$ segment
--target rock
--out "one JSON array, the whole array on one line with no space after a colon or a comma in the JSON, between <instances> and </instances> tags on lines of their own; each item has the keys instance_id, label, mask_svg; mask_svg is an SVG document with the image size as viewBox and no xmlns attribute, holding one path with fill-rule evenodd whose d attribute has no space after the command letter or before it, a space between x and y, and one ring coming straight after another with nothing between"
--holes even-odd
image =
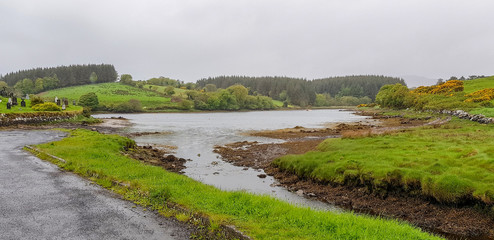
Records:
<instances>
[{"instance_id":1,"label":"rock","mask_svg":"<svg viewBox=\"0 0 494 240\"><path fill-rule=\"evenodd\" d=\"M304 191L300 189L301 190L297 190L295 193L299 196L303 196L304 195Z\"/></svg>"},{"instance_id":2,"label":"rock","mask_svg":"<svg viewBox=\"0 0 494 240\"><path fill-rule=\"evenodd\" d=\"M257 175L259 178L265 178L268 176L265 174L261 174Z\"/></svg>"},{"instance_id":3,"label":"rock","mask_svg":"<svg viewBox=\"0 0 494 240\"><path fill-rule=\"evenodd\" d=\"M213 175L219 175L219 172L214 172Z\"/></svg>"},{"instance_id":4,"label":"rock","mask_svg":"<svg viewBox=\"0 0 494 240\"><path fill-rule=\"evenodd\" d=\"M219 164L218 163L217 161L213 161L212 163L211 161L211 165L215 166Z\"/></svg>"},{"instance_id":5,"label":"rock","mask_svg":"<svg viewBox=\"0 0 494 240\"><path fill-rule=\"evenodd\" d=\"M245 171L249 169L248 167L245 167L241 170Z\"/></svg>"}]
</instances>

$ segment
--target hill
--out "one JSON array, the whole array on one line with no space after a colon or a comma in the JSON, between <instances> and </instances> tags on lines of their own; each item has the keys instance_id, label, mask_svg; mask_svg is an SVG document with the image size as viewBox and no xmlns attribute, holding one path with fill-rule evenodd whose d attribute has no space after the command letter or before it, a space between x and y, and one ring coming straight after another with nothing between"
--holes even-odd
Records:
<instances>
[{"instance_id":1,"label":"hill","mask_svg":"<svg viewBox=\"0 0 494 240\"><path fill-rule=\"evenodd\" d=\"M62 66L46 68L36 68L9 73L0 78L0 81L5 81L10 87L15 86L15 88L25 94L37 93L43 91L71 86L82 85L93 83L115 82L118 75L113 65L107 64L90 64L86 65L78 65Z\"/></svg>"},{"instance_id":2,"label":"hill","mask_svg":"<svg viewBox=\"0 0 494 240\"><path fill-rule=\"evenodd\" d=\"M103 83L99 84L93 84L63 88L41 93L39 95L44 98L64 98L62 97L68 98L70 103L74 100L78 101L81 96L88 93L93 92L97 94L101 110L111 110L116 108L117 106L128 103L130 100L135 99L139 101L143 109L153 109L162 108L173 105L170 98L151 91L117 83Z\"/></svg>"},{"instance_id":3,"label":"hill","mask_svg":"<svg viewBox=\"0 0 494 240\"><path fill-rule=\"evenodd\" d=\"M433 110L437 111L442 110L463 110L475 114L482 114L488 117L494 117L494 76L470 80L451 80L439 85L429 86L422 86L410 91L406 86L398 84L383 86L376 97L376 103L384 107L399 109L410 108L416 110Z\"/></svg>"},{"instance_id":4,"label":"hill","mask_svg":"<svg viewBox=\"0 0 494 240\"><path fill-rule=\"evenodd\" d=\"M354 101L345 101L357 103L351 105L359 105L357 102L364 103L375 98L376 94L383 85L397 83L406 84L402 79L390 77L373 75L359 75L355 76L331 77L330 78L316 79L311 81L301 78L279 77L257 77L235 76L222 76L198 80L196 85L201 88L212 84L219 88L227 88L236 84L240 84L250 89L251 92L261 94L272 98L276 100L285 101L289 104L297 105L304 107L308 105L325 106L333 106L333 103L342 102L337 99L341 97L366 98L364 99L351 99ZM318 101L318 94L320 94L319 99L325 99L325 101Z\"/></svg>"}]
</instances>

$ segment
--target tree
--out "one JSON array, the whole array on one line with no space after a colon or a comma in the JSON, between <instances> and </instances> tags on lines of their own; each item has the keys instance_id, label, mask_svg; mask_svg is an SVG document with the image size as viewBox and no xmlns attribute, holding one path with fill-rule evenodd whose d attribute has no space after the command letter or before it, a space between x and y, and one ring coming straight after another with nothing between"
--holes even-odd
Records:
<instances>
[{"instance_id":1,"label":"tree","mask_svg":"<svg viewBox=\"0 0 494 240\"><path fill-rule=\"evenodd\" d=\"M98 97L97 96L94 92L90 92L81 96L79 99L79 105L83 106L84 107L88 107L92 109L96 109L98 107L99 103Z\"/></svg>"},{"instance_id":2,"label":"tree","mask_svg":"<svg viewBox=\"0 0 494 240\"><path fill-rule=\"evenodd\" d=\"M413 99L412 94L407 87L398 83L393 85L384 85L380 90L376 97L376 103L384 107L395 108L397 109L410 107Z\"/></svg>"},{"instance_id":3,"label":"tree","mask_svg":"<svg viewBox=\"0 0 494 240\"><path fill-rule=\"evenodd\" d=\"M206 84L204 88L205 91L208 92L216 92L217 90L217 89L216 85L212 84Z\"/></svg>"},{"instance_id":4,"label":"tree","mask_svg":"<svg viewBox=\"0 0 494 240\"><path fill-rule=\"evenodd\" d=\"M129 74L122 74L120 80L121 83L126 85L135 86L136 86L136 84L133 80L131 75Z\"/></svg>"},{"instance_id":5,"label":"tree","mask_svg":"<svg viewBox=\"0 0 494 240\"><path fill-rule=\"evenodd\" d=\"M90 83L96 83L98 79L98 77L96 73L94 72L92 72L89 79L90 81Z\"/></svg>"},{"instance_id":6,"label":"tree","mask_svg":"<svg viewBox=\"0 0 494 240\"><path fill-rule=\"evenodd\" d=\"M37 78L34 84L34 92L37 93L42 92L44 89L44 83L43 85L44 80L42 78L38 78L38 80Z\"/></svg>"},{"instance_id":7,"label":"tree","mask_svg":"<svg viewBox=\"0 0 494 240\"><path fill-rule=\"evenodd\" d=\"M34 84L32 80L28 78L26 78L21 81L17 82L14 87L15 89L19 91L23 94L26 94L33 93L34 88Z\"/></svg>"},{"instance_id":8,"label":"tree","mask_svg":"<svg viewBox=\"0 0 494 240\"><path fill-rule=\"evenodd\" d=\"M229 87L227 89L236 99L237 102L239 106L239 108L244 108L246 104L246 99L248 95L248 89L241 85L237 84Z\"/></svg>"},{"instance_id":9,"label":"tree","mask_svg":"<svg viewBox=\"0 0 494 240\"><path fill-rule=\"evenodd\" d=\"M174 89L176 89L172 86L167 86L164 91L164 94L167 96L171 96L175 93Z\"/></svg>"},{"instance_id":10,"label":"tree","mask_svg":"<svg viewBox=\"0 0 494 240\"><path fill-rule=\"evenodd\" d=\"M8 87L8 84L4 81L0 81L0 89L3 89L3 87Z\"/></svg>"}]
</instances>

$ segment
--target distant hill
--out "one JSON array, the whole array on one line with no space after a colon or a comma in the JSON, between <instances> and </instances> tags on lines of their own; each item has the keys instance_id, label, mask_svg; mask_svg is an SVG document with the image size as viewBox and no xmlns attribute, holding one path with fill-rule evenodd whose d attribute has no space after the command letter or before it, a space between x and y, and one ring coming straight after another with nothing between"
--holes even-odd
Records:
<instances>
[{"instance_id":1,"label":"distant hill","mask_svg":"<svg viewBox=\"0 0 494 240\"><path fill-rule=\"evenodd\" d=\"M320 79L310 80L299 78L281 77L277 76L273 77L268 76L262 77L232 76L222 76L198 80L197 87L204 87L209 84L213 84L219 88L226 88L236 84L240 84L249 88L252 92L256 92L274 99L282 101L289 99L290 103L301 106L314 105L316 100L316 94L327 94L332 97L339 96L366 97L374 99L378 91L383 85L399 83L405 84L403 79L391 77L374 75L357 75L351 76L332 77Z\"/></svg>"}]
</instances>

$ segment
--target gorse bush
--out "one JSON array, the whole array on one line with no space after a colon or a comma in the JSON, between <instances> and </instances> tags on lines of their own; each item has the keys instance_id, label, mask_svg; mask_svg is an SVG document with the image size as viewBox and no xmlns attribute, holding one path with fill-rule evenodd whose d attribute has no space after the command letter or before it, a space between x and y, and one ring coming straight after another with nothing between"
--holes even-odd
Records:
<instances>
[{"instance_id":1,"label":"gorse bush","mask_svg":"<svg viewBox=\"0 0 494 240\"><path fill-rule=\"evenodd\" d=\"M455 92L460 92L464 90L463 83L463 81L457 80L451 80L442 84L431 86L421 86L412 91L412 93L421 94L449 94Z\"/></svg>"},{"instance_id":2,"label":"gorse bush","mask_svg":"<svg viewBox=\"0 0 494 240\"><path fill-rule=\"evenodd\" d=\"M38 111L59 111L63 110L56 104L51 102L47 102L45 103L37 104L31 107L33 110Z\"/></svg>"},{"instance_id":3,"label":"gorse bush","mask_svg":"<svg viewBox=\"0 0 494 240\"><path fill-rule=\"evenodd\" d=\"M465 102L477 102L492 101L490 100L494 99L494 88L489 88L477 91L476 91L472 93L465 95L468 99L465 100Z\"/></svg>"}]
</instances>

